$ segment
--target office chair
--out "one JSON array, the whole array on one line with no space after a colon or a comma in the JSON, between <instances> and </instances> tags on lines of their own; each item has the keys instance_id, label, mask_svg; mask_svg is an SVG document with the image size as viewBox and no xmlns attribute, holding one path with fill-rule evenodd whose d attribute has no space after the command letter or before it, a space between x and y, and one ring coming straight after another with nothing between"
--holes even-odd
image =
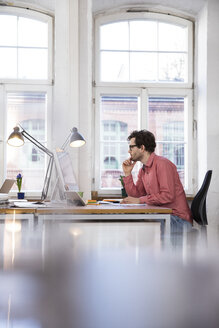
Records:
<instances>
[{"instance_id":1,"label":"office chair","mask_svg":"<svg viewBox=\"0 0 219 328\"><path fill-rule=\"evenodd\" d=\"M212 170L208 170L206 173L204 180L201 187L195 196L192 202L191 206L191 210L193 218L197 223L203 226L208 224L206 210L206 198L211 179L212 174Z\"/></svg>"}]
</instances>

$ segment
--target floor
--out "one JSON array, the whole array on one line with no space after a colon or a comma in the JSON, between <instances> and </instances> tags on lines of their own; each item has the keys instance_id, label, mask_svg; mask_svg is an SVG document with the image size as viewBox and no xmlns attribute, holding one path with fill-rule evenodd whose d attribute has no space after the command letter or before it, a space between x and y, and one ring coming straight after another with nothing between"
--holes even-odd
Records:
<instances>
[{"instance_id":1,"label":"floor","mask_svg":"<svg viewBox=\"0 0 219 328\"><path fill-rule=\"evenodd\" d=\"M208 226L206 230L196 226L190 232L166 234L161 232L160 222L85 222L73 221L71 216L40 216L35 220L32 215L0 215L0 327L15 328L109 328L174 328L219 327L219 263L218 259L219 227Z\"/></svg>"}]
</instances>

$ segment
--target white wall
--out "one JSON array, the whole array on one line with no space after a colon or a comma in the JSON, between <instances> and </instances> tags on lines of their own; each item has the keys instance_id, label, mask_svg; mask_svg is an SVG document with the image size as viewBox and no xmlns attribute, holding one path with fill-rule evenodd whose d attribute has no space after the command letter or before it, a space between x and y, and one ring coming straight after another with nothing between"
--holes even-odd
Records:
<instances>
[{"instance_id":1,"label":"white wall","mask_svg":"<svg viewBox=\"0 0 219 328\"><path fill-rule=\"evenodd\" d=\"M219 223L219 0L208 0L207 27L207 168L213 170L213 176L209 191L208 202L207 200L208 208L208 218L211 223Z\"/></svg>"},{"instance_id":2,"label":"white wall","mask_svg":"<svg viewBox=\"0 0 219 328\"><path fill-rule=\"evenodd\" d=\"M212 180L209 189L207 200L207 211L209 224L216 224L219 220L219 157L219 128L218 124L219 118L219 93L218 89L219 83L219 40L218 36L219 26L219 4L218 0L209 0L205 7L200 12L197 19L196 28L196 53L195 60L196 66L195 89L195 117L197 120L197 144L198 164L196 168L197 186L200 187L207 170L212 169L213 173Z\"/></svg>"},{"instance_id":3,"label":"white wall","mask_svg":"<svg viewBox=\"0 0 219 328\"><path fill-rule=\"evenodd\" d=\"M53 133L53 143L54 147L61 147L71 129L75 126L87 141L86 145L79 149L69 147L68 150L72 158L74 169L78 182L80 190L85 192L85 198L90 198L91 182L91 151L92 147L91 140L92 80L92 9L90 0L64 0L60 1L56 1L55 14L55 63L54 67L55 73L54 96Z\"/></svg>"},{"instance_id":4,"label":"white wall","mask_svg":"<svg viewBox=\"0 0 219 328\"><path fill-rule=\"evenodd\" d=\"M90 199L91 197L90 193L92 188L92 159L94 144L92 141L92 132L93 128L92 119L93 118L92 111L92 20L92 0L80 0L79 13L79 28L80 32L79 55L80 78L79 85L79 109L80 129L84 136L86 140L86 145L81 148L80 151L79 164L80 162L79 184L82 191L84 191L84 199Z\"/></svg>"},{"instance_id":5,"label":"white wall","mask_svg":"<svg viewBox=\"0 0 219 328\"><path fill-rule=\"evenodd\" d=\"M62 1L56 1L55 14L55 42L54 47L55 47L54 70L55 74L54 79L54 91L53 95L54 105L53 109L52 132L53 137L52 138L53 148L61 147L73 127L78 127L79 123L79 54L79 49L78 42L79 38L78 31L78 0L64 0ZM71 155L74 165L76 176L78 173L78 151L69 147L68 151Z\"/></svg>"},{"instance_id":6,"label":"white wall","mask_svg":"<svg viewBox=\"0 0 219 328\"><path fill-rule=\"evenodd\" d=\"M207 21L208 9L206 5L202 10L198 16L195 26L196 31L195 32L196 39L195 46L195 71L194 98L194 117L197 122L197 162L194 169L194 175L196 183L196 189L201 185L204 176L207 170L208 163L207 162L207 32Z\"/></svg>"}]
</instances>

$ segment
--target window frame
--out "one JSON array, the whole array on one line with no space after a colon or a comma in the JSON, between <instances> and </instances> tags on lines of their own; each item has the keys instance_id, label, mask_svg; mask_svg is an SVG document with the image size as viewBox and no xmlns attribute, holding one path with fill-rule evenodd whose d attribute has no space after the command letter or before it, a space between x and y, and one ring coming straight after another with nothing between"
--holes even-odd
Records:
<instances>
[{"instance_id":1,"label":"window frame","mask_svg":"<svg viewBox=\"0 0 219 328\"><path fill-rule=\"evenodd\" d=\"M193 114L191 110L192 106L193 92L192 90L184 89L176 89L150 88L123 88L122 90L118 88L113 88L97 87L95 95L96 100L95 103L95 125L96 129L95 142L95 159L100 158L100 148L99 144L100 140L100 114L101 96L106 95L124 96L128 95L131 96L135 96L139 98L139 108L138 125L138 129L148 129L148 121L147 117L148 111L148 98L151 96L156 96L177 97L175 96L185 97L185 106L184 110L185 122L185 130L184 132L185 136L184 141L187 146L187 151L185 151L185 189L186 193L191 194L193 193L192 180L193 177L191 168L193 163L192 156L188 156L193 153L193 131ZM108 189L100 188L100 172L101 166L99 160L94 163L94 175L95 177L94 190L97 190L99 194L119 195L119 190L115 189ZM127 144L127 158L128 156L128 142Z\"/></svg>"},{"instance_id":2,"label":"window frame","mask_svg":"<svg viewBox=\"0 0 219 328\"><path fill-rule=\"evenodd\" d=\"M7 168L6 167L6 148L8 135L7 134L7 92L45 92L47 95L47 107L45 127L47 147L51 150L52 144L52 127L50 123L52 120L52 101L54 69L53 64L54 55L53 54L54 49L53 30L54 26L53 20L54 20L53 16L47 13L43 13L32 9L20 8L18 7L0 6L0 13L16 16L20 16L31 19L35 19L44 22L48 22L48 78L43 80L39 79L0 79L0 111L2 119L0 122L0 155L3 160L0 164L0 178L2 182L6 177ZM29 191L25 194L30 197L39 197L41 194L41 190L39 191ZM10 194L13 196L17 193L13 192ZM46 156L46 166L48 159ZM46 167L45 168L46 173Z\"/></svg>"},{"instance_id":3,"label":"window frame","mask_svg":"<svg viewBox=\"0 0 219 328\"><path fill-rule=\"evenodd\" d=\"M103 95L128 96L135 96L139 98L140 100L141 96L141 88L125 88L121 90L117 88L111 88L97 87L95 91L95 100L96 98L95 105L95 128L96 126L95 133L95 147L94 151L95 155L92 160L99 159L100 157L100 144L99 146L100 138L100 106L101 102L100 102L102 94ZM116 189L100 189L100 170L101 168L99 160L93 163L94 171L94 184L93 188L98 191L98 194L107 194L112 195L114 194L119 195L119 191ZM140 129L140 118L142 110L141 109L141 104L139 103L140 107L139 110L138 125ZM127 152L128 150L128 145L127 147Z\"/></svg>"},{"instance_id":4,"label":"window frame","mask_svg":"<svg viewBox=\"0 0 219 328\"><path fill-rule=\"evenodd\" d=\"M111 86L112 84L115 86L128 86L133 87L133 85L152 87L158 84L161 85L158 87L164 88L168 87L169 88L191 88L193 84L193 35L193 23L190 21L183 18L178 17L165 14L146 12L143 13L119 13L111 15L101 16L96 16L95 23L95 84L98 86ZM188 83L160 82L104 82L100 80L100 54L99 50L100 46L100 35L99 31L101 25L123 21L130 20L139 20L141 19L158 20L163 22L186 26L188 29L188 70L187 74L188 78Z\"/></svg>"},{"instance_id":5,"label":"window frame","mask_svg":"<svg viewBox=\"0 0 219 328\"><path fill-rule=\"evenodd\" d=\"M36 20L48 23L48 78L46 79L1 79L0 77L0 83L4 83L29 84L52 84L53 80L53 25L53 18L51 15L42 13L34 10L33 9L29 9L14 7L10 7L6 6L4 7L0 6L0 14L3 13L9 15L15 16L19 16L31 19L36 19Z\"/></svg>"},{"instance_id":6,"label":"window frame","mask_svg":"<svg viewBox=\"0 0 219 328\"><path fill-rule=\"evenodd\" d=\"M117 189L100 189L100 149L99 145L100 139L100 101L102 95L127 95L139 97L139 102L140 110L138 120L139 129L147 128L148 96L180 96L185 97L185 141L187 144L187 150L185 153L185 191L188 195L193 193L193 161L195 160L192 156L194 147L193 128L193 42L193 22L186 19L165 14L148 12L132 13L123 12L107 15L108 14L97 15L95 19L94 70L94 85L93 92L95 100L94 103L94 134L95 146L93 160L93 182L92 189L98 191L99 195L117 195L121 197L121 192ZM188 83L162 82L104 82L100 81L100 53L99 49L100 41L100 35L99 31L101 24L114 23L132 19L158 19L169 23L187 26L188 30ZM127 157L128 155L128 146L127 148Z\"/></svg>"},{"instance_id":7,"label":"window frame","mask_svg":"<svg viewBox=\"0 0 219 328\"><path fill-rule=\"evenodd\" d=\"M0 87L0 104L2 104L2 116L3 118L0 123L0 130L3 132L0 138L3 142L0 142L0 154L4 161L1 161L0 172L0 178L2 182L5 179L7 170L6 165L7 151L6 146L7 148L7 141L8 137L7 132L7 93L14 92L45 92L47 95L47 107L45 127L46 127L46 146L51 149L52 132L52 128L50 123L52 119L52 87L44 85L19 85L5 84ZM38 192L33 191L29 191L25 194L32 197L39 196L41 195L41 190ZM11 192L12 197L16 193ZM46 167L48 159L46 156Z\"/></svg>"}]
</instances>

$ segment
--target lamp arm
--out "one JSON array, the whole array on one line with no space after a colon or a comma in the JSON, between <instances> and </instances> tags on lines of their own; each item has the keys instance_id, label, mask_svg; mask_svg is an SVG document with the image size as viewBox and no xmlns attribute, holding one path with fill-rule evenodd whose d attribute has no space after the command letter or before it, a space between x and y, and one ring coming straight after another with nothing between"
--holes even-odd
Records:
<instances>
[{"instance_id":1,"label":"lamp arm","mask_svg":"<svg viewBox=\"0 0 219 328\"><path fill-rule=\"evenodd\" d=\"M41 201L43 201L45 200L47 196L51 178L53 165L54 161L54 157L53 153L42 144L33 137L25 130L20 126L22 130L21 134L38 148L45 153L50 157L49 160L44 181L44 184L41 196Z\"/></svg>"},{"instance_id":2,"label":"lamp arm","mask_svg":"<svg viewBox=\"0 0 219 328\"><path fill-rule=\"evenodd\" d=\"M21 133L23 136L36 146L41 150L47 154L48 156L53 157L53 153L42 144L33 137L25 130L22 127L23 131Z\"/></svg>"},{"instance_id":3,"label":"lamp arm","mask_svg":"<svg viewBox=\"0 0 219 328\"><path fill-rule=\"evenodd\" d=\"M65 149L69 141L70 137L72 133L72 129L71 131L67 138L61 147L62 150L66 150Z\"/></svg>"},{"instance_id":4,"label":"lamp arm","mask_svg":"<svg viewBox=\"0 0 219 328\"><path fill-rule=\"evenodd\" d=\"M47 167L46 176L45 174L44 184L41 196L41 201L44 201L45 200L47 196L50 183L52 172L53 165L54 161L54 157L52 157L54 156L50 157L49 162Z\"/></svg>"}]
</instances>

